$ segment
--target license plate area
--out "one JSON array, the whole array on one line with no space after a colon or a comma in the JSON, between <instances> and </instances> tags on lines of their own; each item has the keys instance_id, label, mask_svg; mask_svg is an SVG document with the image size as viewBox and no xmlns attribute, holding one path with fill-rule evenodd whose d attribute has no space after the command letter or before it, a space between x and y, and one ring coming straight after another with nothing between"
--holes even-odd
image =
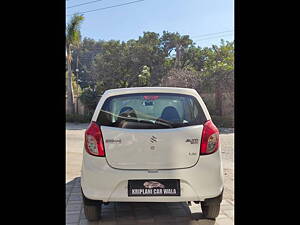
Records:
<instances>
[{"instance_id":1,"label":"license plate area","mask_svg":"<svg viewBox=\"0 0 300 225\"><path fill-rule=\"evenodd\" d=\"M178 179L153 179L149 180L128 180L128 196L180 196L180 180Z\"/></svg>"}]
</instances>

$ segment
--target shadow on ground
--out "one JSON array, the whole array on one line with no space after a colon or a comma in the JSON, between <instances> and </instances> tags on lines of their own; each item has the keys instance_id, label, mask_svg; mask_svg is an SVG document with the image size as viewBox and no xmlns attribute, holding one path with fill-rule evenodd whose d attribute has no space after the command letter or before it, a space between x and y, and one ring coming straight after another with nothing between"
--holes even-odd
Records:
<instances>
[{"instance_id":1,"label":"shadow on ground","mask_svg":"<svg viewBox=\"0 0 300 225\"><path fill-rule=\"evenodd\" d=\"M111 224L158 224L165 225L169 224L194 225L196 224L201 225L214 225L216 221L204 219L199 205L194 205L190 206L186 203L153 203L139 202L135 203L129 202L116 202L107 204L102 206L102 219L98 222L90 222L86 220L82 205L82 197L80 189L80 176L65 184L66 186L66 224L90 225Z\"/></svg>"}]
</instances>

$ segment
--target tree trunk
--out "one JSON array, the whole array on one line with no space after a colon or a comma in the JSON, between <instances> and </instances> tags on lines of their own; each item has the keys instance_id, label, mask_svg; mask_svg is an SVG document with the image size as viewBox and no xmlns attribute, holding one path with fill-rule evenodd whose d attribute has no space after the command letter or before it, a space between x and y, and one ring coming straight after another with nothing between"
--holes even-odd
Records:
<instances>
[{"instance_id":1,"label":"tree trunk","mask_svg":"<svg viewBox=\"0 0 300 225\"><path fill-rule=\"evenodd\" d=\"M72 80L72 76L71 63L70 50L69 52L67 61L68 71L67 88L67 114L69 114L73 115L75 110L74 109L74 104L73 93Z\"/></svg>"},{"instance_id":2,"label":"tree trunk","mask_svg":"<svg viewBox=\"0 0 300 225\"><path fill-rule=\"evenodd\" d=\"M176 53L175 66L175 68L180 68L181 66L181 46L177 44L176 45L176 51L175 49Z\"/></svg>"}]
</instances>

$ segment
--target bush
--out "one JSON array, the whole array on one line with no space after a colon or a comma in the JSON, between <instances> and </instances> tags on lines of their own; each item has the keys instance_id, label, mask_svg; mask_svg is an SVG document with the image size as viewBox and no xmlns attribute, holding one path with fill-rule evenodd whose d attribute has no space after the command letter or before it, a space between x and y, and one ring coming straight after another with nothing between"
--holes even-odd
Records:
<instances>
[{"instance_id":1,"label":"bush","mask_svg":"<svg viewBox=\"0 0 300 225\"><path fill-rule=\"evenodd\" d=\"M80 96L80 99L83 104L88 112L90 113L91 111L95 112L94 111L97 105L100 98L100 97L97 92L90 89L85 89Z\"/></svg>"},{"instance_id":2,"label":"bush","mask_svg":"<svg viewBox=\"0 0 300 225\"><path fill-rule=\"evenodd\" d=\"M200 95L206 106L210 114L212 115L216 114L217 110L216 111L215 100L214 94L209 93L203 94L205 93L200 93Z\"/></svg>"},{"instance_id":3,"label":"bush","mask_svg":"<svg viewBox=\"0 0 300 225\"><path fill-rule=\"evenodd\" d=\"M219 128L234 128L234 117L232 116L216 116L212 115L212 120L215 125Z\"/></svg>"},{"instance_id":4,"label":"bush","mask_svg":"<svg viewBox=\"0 0 300 225\"><path fill-rule=\"evenodd\" d=\"M91 121L92 115L84 115L72 114L74 115L67 114L66 117L66 122L77 123L89 123Z\"/></svg>"}]
</instances>

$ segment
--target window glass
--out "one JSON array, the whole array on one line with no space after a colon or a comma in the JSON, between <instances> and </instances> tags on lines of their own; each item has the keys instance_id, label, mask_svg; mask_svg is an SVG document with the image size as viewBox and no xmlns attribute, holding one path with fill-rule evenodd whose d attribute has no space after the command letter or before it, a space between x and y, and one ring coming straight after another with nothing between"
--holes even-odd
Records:
<instances>
[{"instance_id":1,"label":"window glass","mask_svg":"<svg viewBox=\"0 0 300 225\"><path fill-rule=\"evenodd\" d=\"M153 129L174 128L202 124L206 121L205 116L196 98L192 96L179 94L151 93L152 94L142 93L140 94L129 94L110 97L105 101L98 117L97 122L101 125L124 128L141 129Z\"/></svg>"}]
</instances>

